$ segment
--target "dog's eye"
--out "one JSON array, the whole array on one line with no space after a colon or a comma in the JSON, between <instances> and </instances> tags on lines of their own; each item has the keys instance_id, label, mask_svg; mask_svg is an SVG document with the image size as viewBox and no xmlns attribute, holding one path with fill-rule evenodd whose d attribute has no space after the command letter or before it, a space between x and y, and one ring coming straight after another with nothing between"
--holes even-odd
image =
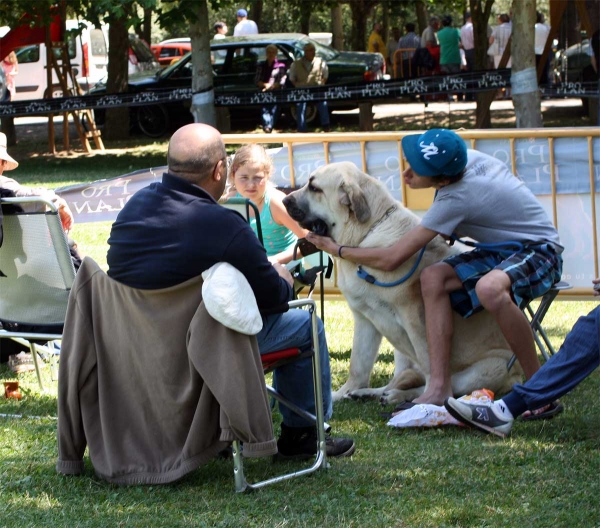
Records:
<instances>
[{"instance_id":1,"label":"dog's eye","mask_svg":"<svg viewBox=\"0 0 600 528\"><path fill-rule=\"evenodd\" d=\"M318 193L322 192L321 190L316 187L311 183L309 183L308 186L309 191L311 192Z\"/></svg>"}]
</instances>

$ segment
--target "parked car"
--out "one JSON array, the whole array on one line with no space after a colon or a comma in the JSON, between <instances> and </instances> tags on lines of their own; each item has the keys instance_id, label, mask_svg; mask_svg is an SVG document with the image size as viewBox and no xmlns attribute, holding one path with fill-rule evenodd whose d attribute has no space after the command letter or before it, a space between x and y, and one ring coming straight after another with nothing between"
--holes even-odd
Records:
<instances>
[{"instance_id":1,"label":"parked car","mask_svg":"<svg viewBox=\"0 0 600 528\"><path fill-rule=\"evenodd\" d=\"M130 75L140 73L140 72L151 71L155 72L160 66L159 62L154 55L151 49L147 43L134 34L129 34L128 68L128 74Z\"/></svg>"},{"instance_id":2,"label":"parked car","mask_svg":"<svg viewBox=\"0 0 600 528\"><path fill-rule=\"evenodd\" d=\"M351 83L383 79L383 60L381 54L360 52L341 52L312 40L305 35L293 33L251 35L240 37L229 37L211 42L212 61L215 91L217 95L246 91L255 92L256 88L254 81L257 63L266 59L265 47L273 43L279 48L278 59L290 66L293 61L303 55L303 46L309 42L315 45L317 55L325 59L329 69L328 84ZM131 107L132 123L137 124L143 133L151 137L159 137L167 132L172 124L190 122L192 118L189 112L190 101L160 104L144 107ZM191 53L188 53L174 64L154 74L137 75L129 79L129 92L133 92L191 87L192 75ZM256 115L257 123L260 110L258 106L239 106L232 111L232 117ZM342 100L331 102L330 108L339 109L350 109L358 107L356 101ZM102 94L105 90L105 86L97 86L91 93ZM316 111L307 110L307 120L315 119ZM96 111L97 122L103 123L103 111ZM295 104L285 109L293 115L295 111Z\"/></svg>"},{"instance_id":3,"label":"parked car","mask_svg":"<svg viewBox=\"0 0 600 528\"><path fill-rule=\"evenodd\" d=\"M579 82L592 81L597 78L593 69L589 52L590 42L587 38L580 43L576 44L557 52L555 62L557 75L561 82Z\"/></svg>"},{"instance_id":4,"label":"parked car","mask_svg":"<svg viewBox=\"0 0 600 528\"><path fill-rule=\"evenodd\" d=\"M561 50L556 53L555 66L555 76L561 83L597 83L598 75L591 64L590 47L590 40L584 39L581 43L573 45L564 50ZM592 117L594 124L597 114L598 98L581 97L584 112Z\"/></svg>"},{"instance_id":5,"label":"parked car","mask_svg":"<svg viewBox=\"0 0 600 528\"><path fill-rule=\"evenodd\" d=\"M189 37L188 39L177 39L167 40L160 43L151 45L151 49L161 66L162 67L166 67L172 64L191 51L191 45Z\"/></svg>"}]
</instances>

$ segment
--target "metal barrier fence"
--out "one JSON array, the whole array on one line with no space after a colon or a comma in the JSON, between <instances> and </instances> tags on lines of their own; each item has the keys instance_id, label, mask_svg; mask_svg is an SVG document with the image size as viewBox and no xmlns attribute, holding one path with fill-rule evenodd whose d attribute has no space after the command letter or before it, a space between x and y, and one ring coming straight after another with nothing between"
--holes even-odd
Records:
<instances>
[{"instance_id":1,"label":"metal barrier fence","mask_svg":"<svg viewBox=\"0 0 600 528\"><path fill-rule=\"evenodd\" d=\"M582 298L590 295L592 278L599 276L597 213L598 202L597 189L600 179L600 128L466 130L457 132L472 148L492 155L508 164L514 174L518 174L539 199L557 228L565 248L563 277L575 287L568 292L568 297ZM398 132L335 134L243 134L224 135L225 144L259 143L271 146L282 144L274 153L276 172L274 179L278 186L295 188L305 184L311 171L322 164L338 161L352 161L365 172L379 179L402 204L420 215L427 210L433 199L431 190L411 190L402 182L401 175L406 165L402 154L401 139L412 132ZM335 296L339 292L335 277L326 284L327 296Z\"/></svg>"}]
</instances>

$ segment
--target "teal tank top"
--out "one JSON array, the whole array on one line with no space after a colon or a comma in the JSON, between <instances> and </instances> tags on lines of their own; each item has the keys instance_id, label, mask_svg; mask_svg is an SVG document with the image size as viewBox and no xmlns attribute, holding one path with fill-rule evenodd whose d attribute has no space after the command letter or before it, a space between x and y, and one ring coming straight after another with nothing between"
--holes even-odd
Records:
<instances>
[{"instance_id":1,"label":"teal tank top","mask_svg":"<svg viewBox=\"0 0 600 528\"><path fill-rule=\"evenodd\" d=\"M270 188L267 186L263 208L260 214L260 220L264 246L269 257L273 256L294 246L297 241L297 236L290 230L286 227L278 224L273 219L270 208ZM257 233L256 222L256 218L250 218L250 225L254 232Z\"/></svg>"}]
</instances>

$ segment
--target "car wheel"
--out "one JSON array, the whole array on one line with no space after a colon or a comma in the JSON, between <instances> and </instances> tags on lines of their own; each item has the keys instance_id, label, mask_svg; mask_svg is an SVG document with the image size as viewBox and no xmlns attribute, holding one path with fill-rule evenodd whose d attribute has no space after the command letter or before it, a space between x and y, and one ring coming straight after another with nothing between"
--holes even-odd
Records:
<instances>
[{"instance_id":1,"label":"car wheel","mask_svg":"<svg viewBox=\"0 0 600 528\"><path fill-rule=\"evenodd\" d=\"M166 110L163 105L157 104L155 105L138 107L136 114L136 122L141 131L148 137L157 138L163 136L168 130L170 123L169 117Z\"/></svg>"},{"instance_id":2,"label":"car wheel","mask_svg":"<svg viewBox=\"0 0 600 528\"><path fill-rule=\"evenodd\" d=\"M305 123L312 123L316 119L318 114L316 106L312 104L308 104L306 108L305 119ZM297 110L295 105L293 105L290 110L293 119L297 122Z\"/></svg>"},{"instance_id":3,"label":"car wheel","mask_svg":"<svg viewBox=\"0 0 600 528\"><path fill-rule=\"evenodd\" d=\"M56 85L52 87L52 98L59 98L63 97L63 91L61 87ZM49 91L47 87L44 93L44 98L49 98Z\"/></svg>"}]
</instances>

